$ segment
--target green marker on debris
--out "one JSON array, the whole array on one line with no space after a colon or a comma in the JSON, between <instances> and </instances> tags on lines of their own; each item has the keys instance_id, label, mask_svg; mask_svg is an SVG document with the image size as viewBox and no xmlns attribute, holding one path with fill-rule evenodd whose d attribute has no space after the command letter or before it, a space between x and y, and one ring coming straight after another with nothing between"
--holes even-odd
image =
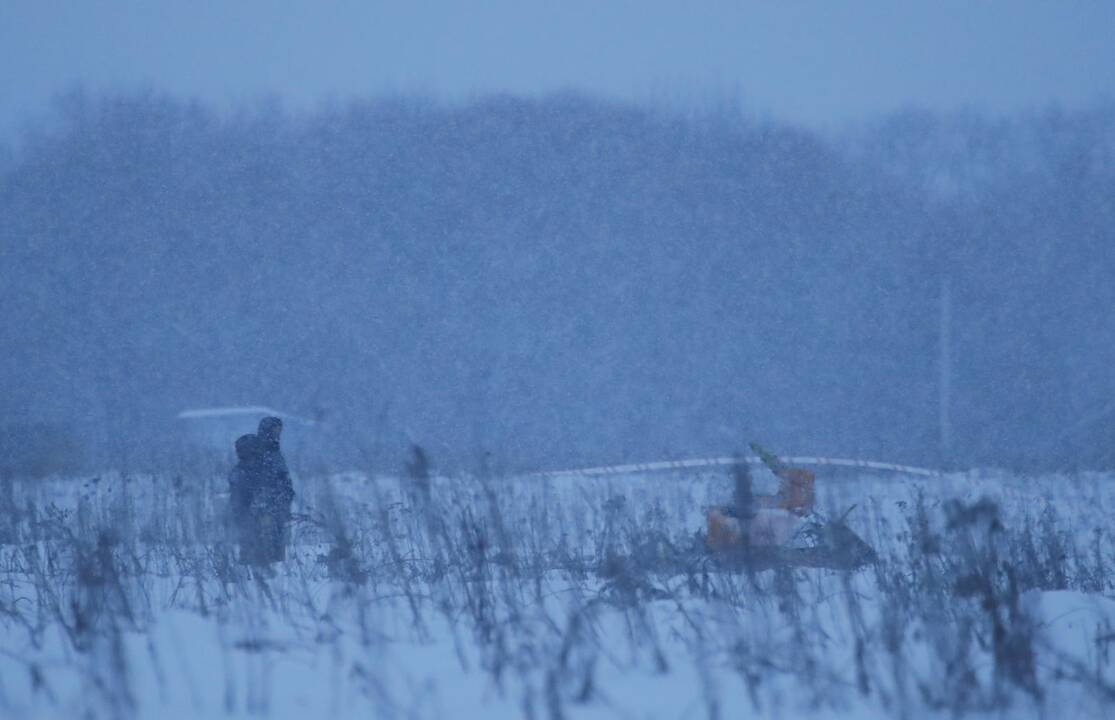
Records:
<instances>
[{"instance_id":1,"label":"green marker on debris","mask_svg":"<svg viewBox=\"0 0 1115 720\"><path fill-rule=\"evenodd\" d=\"M779 458L765 449L757 443L753 442L748 445L769 469L777 475L785 469L785 466Z\"/></svg>"}]
</instances>

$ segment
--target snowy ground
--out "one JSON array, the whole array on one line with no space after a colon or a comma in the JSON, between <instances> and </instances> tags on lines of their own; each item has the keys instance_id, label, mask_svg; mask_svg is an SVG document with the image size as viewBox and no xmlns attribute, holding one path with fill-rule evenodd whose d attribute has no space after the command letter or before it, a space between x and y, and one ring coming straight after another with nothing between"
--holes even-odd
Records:
<instances>
[{"instance_id":1,"label":"snowy ground","mask_svg":"<svg viewBox=\"0 0 1115 720\"><path fill-rule=\"evenodd\" d=\"M1115 478L1109 475L1022 477L986 472L913 480L893 475L820 473L818 504L831 515L842 515L879 552L878 564L852 573L816 569L719 574L698 560L685 572L656 572L648 557L693 547L706 508L727 498L730 483L725 473L553 479L435 479L429 501L399 480L352 475L301 479L289 559L269 577L252 576L224 540L220 478L108 476L6 484L0 493L0 716L9 717L441 717L1014 717L1103 718L1115 715L1115 586L1112 518Z\"/></svg>"}]
</instances>

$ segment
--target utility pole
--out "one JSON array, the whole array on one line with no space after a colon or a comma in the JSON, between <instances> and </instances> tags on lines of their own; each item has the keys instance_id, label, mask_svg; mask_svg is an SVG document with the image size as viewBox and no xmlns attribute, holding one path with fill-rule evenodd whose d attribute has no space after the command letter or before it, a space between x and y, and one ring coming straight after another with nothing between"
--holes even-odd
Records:
<instances>
[{"instance_id":1,"label":"utility pole","mask_svg":"<svg viewBox=\"0 0 1115 720\"><path fill-rule=\"evenodd\" d=\"M952 433L950 412L952 375L951 341L952 325L952 296L951 279L946 276L942 279L939 302L939 381L938 385L939 435L940 449L942 460L949 461L951 454Z\"/></svg>"}]
</instances>

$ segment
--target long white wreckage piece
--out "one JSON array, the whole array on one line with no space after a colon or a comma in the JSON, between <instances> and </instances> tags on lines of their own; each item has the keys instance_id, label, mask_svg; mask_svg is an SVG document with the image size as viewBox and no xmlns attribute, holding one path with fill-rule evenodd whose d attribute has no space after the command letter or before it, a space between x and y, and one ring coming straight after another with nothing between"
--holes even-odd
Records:
<instances>
[{"instance_id":1,"label":"long white wreckage piece","mask_svg":"<svg viewBox=\"0 0 1115 720\"><path fill-rule=\"evenodd\" d=\"M751 464L763 464L763 459L757 456L742 456L670 460L548 471L529 473L524 477L536 477L549 478L618 475L649 472L655 472L735 465L742 460ZM779 460L789 465L830 466L888 471L928 477L941 476L941 471L926 468L869 460L819 457L815 456L779 456Z\"/></svg>"}]
</instances>

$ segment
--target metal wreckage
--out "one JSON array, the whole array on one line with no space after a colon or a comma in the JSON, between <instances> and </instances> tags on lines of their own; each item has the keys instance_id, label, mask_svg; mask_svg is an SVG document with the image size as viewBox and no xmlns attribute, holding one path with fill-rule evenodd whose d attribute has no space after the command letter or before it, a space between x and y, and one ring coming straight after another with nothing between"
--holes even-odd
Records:
<instances>
[{"instance_id":1,"label":"metal wreckage","mask_svg":"<svg viewBox=\"0 0 1115 720\"><path fill-rule=\"evenodd\" d=\"M810 470L790 466L755 443L751 448L779 481L778 491L771 495L753 493L750 466L742 459L733 465L734 492L731 504L712 507L707 510L705 530L694 533L691 542L679 544L660 537L649 537L623 555L613 554L604 559L597 571L605 578L620 580L648 572L669 575L732 571L752 572L769 569L816 568L851 571L873 563L876 558L875 550L844 522L855 507L848 508L839 518L828 517L816 510L814 493L815 475Z\"/></svg>"}]
</instances>

